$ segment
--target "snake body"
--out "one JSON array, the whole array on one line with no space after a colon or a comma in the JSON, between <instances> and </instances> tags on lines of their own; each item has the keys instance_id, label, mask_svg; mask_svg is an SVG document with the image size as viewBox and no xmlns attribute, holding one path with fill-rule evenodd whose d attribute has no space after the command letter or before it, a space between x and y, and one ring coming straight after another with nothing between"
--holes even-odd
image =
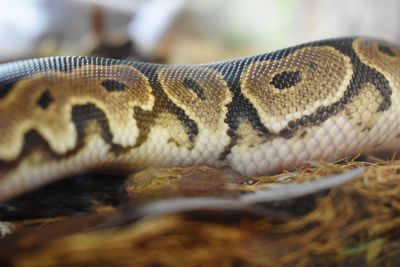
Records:
<instances>
[{"instance_id":1,"label":"snake body","mask_svg":"<svg viewBox=\"0 0 400 267\"><path fill-rule=\"evenodd\" d=\"M300 164L308 160L335 159L364 152L388 149L395 149L400 137L400 48L385 41L356 37L324 40L305 44L258 56L200 65L166 65L87 57L63 57L41 58L0 64L0 201L4 201L52 181L71 175L94 170L128 172L151 166L185 166L199 164L218 166L230 166L246 176L271 173Z\"/></svg>"}]
</instances>

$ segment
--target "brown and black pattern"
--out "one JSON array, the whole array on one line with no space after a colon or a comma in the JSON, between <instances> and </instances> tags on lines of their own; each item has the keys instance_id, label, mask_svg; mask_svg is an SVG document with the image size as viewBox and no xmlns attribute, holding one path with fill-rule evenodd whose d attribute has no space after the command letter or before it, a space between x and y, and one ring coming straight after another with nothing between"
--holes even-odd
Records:
<instances>
[{"instance_id":1,"label":"brown and black pattern","mask_svg":"<svg viewBox=\"0 0 400 267\"><path fill-rule=\"evenodd\" d=\"M101 121L102 129L108 129L109 134L101 134L108 137L106 141L112 142L116 145L127 146L133 146L136 141L135 136L129 137L129 133L135 134L136 122L133 118L133 108L138 107L147 110L153 109L154 99L151 88L145 76L133 67L124 65L103 66L88 65L77 67L69 72L54 71L50 72L37 72L28 78L24 78L14 83L12 89L0 102L0 117L1 127L0 132L3 137L0 141L0 157L4 160L11 160L17 157L24 146L23 137L26 132L33 130L37 131L49 144L53 151L58 154L63 154L71 150L80 143L82 127L79 123L88 117L94 120ZM118 83L119 90L111 90L105 86L116 86L115 82L111 85L109 77L113 77ZM84 109L78 107L82 106L93 107ZM122 137L120 133L126 132ZM105 81L103 77L108 77Z\"/></svg>"},{"instance_id":2,"label":"brown and black pattern","mask_svg":"<svg viewBox=\"0 0 400 267\"><path fill-rule=\"evenodd\" d=\"M160 69L157 75L164 92L176 105L183 109L188 116L196 121L198 125L204 129L210 130L215 132L222 128L224 119L226 114L226 106L231 100L231 93L226 82L221 74L214 70L204 67L193 68L191 67L182 66L180 67L167 67Z\"/></svg>"},{"instance_id":3,"label":"brown and black pattern","mask_svg":"<svg viewBox=\"0 0 400 267\"><path fill-rule=\"evenodd\" d=\"M0 174L18 167L25 157L38 152L49 156L42 159L42 165L48 160L58 161L63 158L70 158L85 149L86 141L92 136L99 136L110 148L110 155L120 157L146 145L157 127L169 133L168 143L178 148L193 149L200 135L205 134L218 136L225 148L220 151L219 161L225 162L236 145L252 147L269 142L276 138L289 139L297 135L303 136L307 127L318 126L336 114L343 113L364 131L368 131L380 115L392 106L392 88L400 83L400 49L386 42L362 38L345 38L314 42L258 56L204 65L161 65L97 58L75 57L61 57L27 60L0 66L0 170ZM375 115L366 118L353 116L364 101L368 101L371 95L377 100L369 105L369 111Z\"/></svg>"},{"instance_id":4,"label":"brown and black pattern","mask_svg":"<svg viewBox=\"0 0 400 267\"><path fill-rule=\"evenodd\" d=\"M383 99L377 111L385 111L390 105L391 88L384 72L387 64L393 57L392 73L399 69L398 62L399 49L388 44L349 38L323 41L303 45L252 58L201 66L166 66L80 57L60 57L27 61L5 67L2 74L0 111L9 110L0 114L0 122L7 130L0 144L11 151L0 155L5 160L16 158L22 149L22 138L27 131L36 130L48 142L54 151L60 154L72 149L78 142L71 141L66 147L57 146L57 138L69 139L80 131L79 118L75 111L71 121L71 110L79 110L79 106L90 105L103 112L106 120L101 128L109 130L107 142L123 146L137 147L146 142L149 132L164 112L176 118L176 123L182 123L188 136L188 144L195 141L200 126L214 128L223 127L222 118L228 126L227 135L232 138L221 158L225 157L240 135L237 131L241 123L249 123L256 133L267 141L279 136L289 138L300 128L321 123L344 107L368 83L376 87ZM136 140L120 140L114 136L113 128L126 128L128 124L139 126ZM131 110L133 116L120 115L119 110ZM13 107L19 119L6 115ZM25 115L26 121L20 121ZM98 82L95 86L90 82Z\"/></svg>"},{"instance_id":5,"label":"brown and black pattern","mask_svg":"<svg viewBox=\"0 0 400 267\"><path fill-rule=\"evenodd\" d=\"M135 148L139 147L147 141L149 133L155 125L161 123L159 119L163 120L166 115L169 119L168 124L180 124L184 127L188 142L189 143L193 143L199 131L197 123L187 115L185 111L177 105L170 99L168 97L161 84L157 72L163 67L159 65L143 64L138 64L137 68L147 77L153 93L155 100L153 109L150 111L145 111L138 107L135 108L134 117L140 127L139 128L139 135L136 143Z\"/></svg>"},{"instance_id":6,"label":"brown and black pattern","mask_svg":"<svg viewBox=\"0 0 400 267\"><path fill-rule=\"evenodd\" d=\"M227 122L230 126L228 133L232 138L231 143L221 155L222 160L229 154L231 149L237 142L239 125L250 121L255 132L260 136L265 136L266 142L277 137L292 138L296 132L306 127L318 125L345 108L348 103L368 84L372 84L382 97L377 112L385 111L390 107L392 90L387 78L377 67L373 68L367 63L360 59L360 54L353 47L353 43L364 42L362 38L346 38L321 41L291 48L237 62L227 62L225 67L215 66L219 69L229 69L226 78L232 82L230 87L234 94L233 100L228 106ZM277 132L272 128L262 122L262 118L267 119L277 115L282 117L276 121L281 122L285 115L291 115L297 112L298 116L287 121L285 126ZM289 76L288 72L294 80L291 86L274 85L281 75ZM317 103L309 114L301 115L301 111L313 103ZM344 85L345 89L335 100L331 97ZM399 50L392 46L386 45L394 54L399 55ZM366 40L377 46L379 42ZM364 44L363 48L369 51L368 47ZM391 73L396 73L394 69L390 69ZM393 63L393 68L400 69ZM334 70L330 69L331 65L335 66ZM324 99L330 100L323 104ZM319 84L314 84L316 79ZM396 64L400 61L396 58Z\"/></svg>"}]
</instances>

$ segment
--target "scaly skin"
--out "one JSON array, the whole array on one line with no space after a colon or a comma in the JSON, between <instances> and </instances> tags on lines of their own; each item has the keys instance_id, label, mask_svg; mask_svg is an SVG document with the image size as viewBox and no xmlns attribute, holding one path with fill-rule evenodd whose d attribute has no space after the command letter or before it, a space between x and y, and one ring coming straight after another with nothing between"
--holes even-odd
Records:
<instances>
[{"instance_id":1,"label":"scaly skin","mask_svg":"<svg viewBox=\"0 0 400 267\"><path fill-rule=\"evenodd\" d=\"M400 72L400 48L386 42L365 38L345 38L314 42L263 55L236 60L200 65L159 65L99 58L65 57L34 59L0 65L0 201L4 201L42 185L70 175L95 170L129 172L150 166L181 166L204 164L218 166L227 165L248 176L271 173L311 160L335 159L360 153L386 149L395 149L400 135L399 108Z\"/></svg>"}]
</instances>

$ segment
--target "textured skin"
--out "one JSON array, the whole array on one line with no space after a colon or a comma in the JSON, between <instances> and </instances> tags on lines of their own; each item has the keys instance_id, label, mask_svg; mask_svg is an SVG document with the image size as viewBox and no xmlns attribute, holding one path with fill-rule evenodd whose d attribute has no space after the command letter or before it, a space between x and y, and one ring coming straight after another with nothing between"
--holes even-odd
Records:
<instances>
[{"instance_id":1,"label":"textured skin","mask_svg":"<svg viewBox=\"0 0 400 267\"><path fill-rule=\"evenodd\" d=\"M346 38L314 42L254 57L202 65L160 65L96 58L74 57L61 57L36 59L0 65L0 201L4 201L46 183L73 174L95 170L129 172L150 166L160 166L206 164L217 166L228 165L247 176L274 172L315 159L335 159L364 152L396 148L400 135L399 108L400 72L400 48L382 41L364 38Z\"/></svg>"}]
</instances>

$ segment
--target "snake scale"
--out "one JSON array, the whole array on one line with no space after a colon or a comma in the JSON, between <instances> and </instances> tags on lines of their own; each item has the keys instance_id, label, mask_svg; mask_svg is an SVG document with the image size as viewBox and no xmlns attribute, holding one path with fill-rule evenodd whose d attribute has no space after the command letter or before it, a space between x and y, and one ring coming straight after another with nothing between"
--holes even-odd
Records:
<instances>
[{"instance_id":1,"label":"snake scale","mask_svg":"<svg viewBox=\"0 0 400 267\"><path fill-rule=\"evenodd\" d=\"M217 166L229 166L246 176L271 173L297 165L309 160L330 160L371 151L395 149L400 138L400 48L387 42L370 38L354 37L323 40L304 44L262 55L207 64L191 65L167 65L89 57L55 57L34 59L1 64L0 72L0 203L45 184L67 176L90 171L115 171L128 173L150 166L184 166L202 164Z\"/></svg>"}]
</instances>

